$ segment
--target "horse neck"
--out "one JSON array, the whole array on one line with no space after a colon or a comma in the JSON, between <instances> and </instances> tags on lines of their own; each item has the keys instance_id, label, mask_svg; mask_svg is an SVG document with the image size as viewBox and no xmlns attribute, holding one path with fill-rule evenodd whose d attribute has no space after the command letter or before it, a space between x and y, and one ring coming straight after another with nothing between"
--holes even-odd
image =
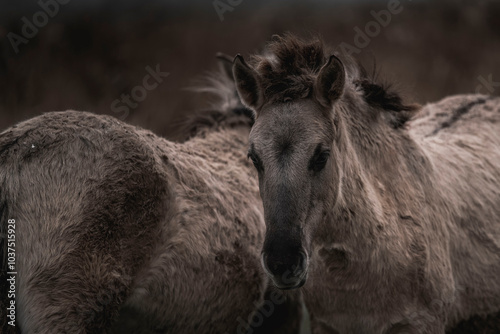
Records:
<instances>
[{"instance_id":1,"label":"horse neck","mask_svg":"<svg viewBox=\"0 0 500 334\"><path fill-rule=\"evenodd\" d=\"M410 175L416 174L417 183L422 181L422 171L430 171L428 160L418 144L413 140L404 128L394 129L385 118L384 112L376 110L362 110L369 107L361 105L359 106L351 106L349 110L341 107L339 112L343 125L342 132L344 136L343 140L347 146L345 150L347 159L345 159L346 169L353 172L358 177L361 173L373 183L379 182L390 189L391 185L405 183ZM348 159L353 154L357 159Z\"/></svg>"},{"instance_id":2,"label":"horse neck","mask_svg":"<svg viewBox=\"0 0 500 334\"><path fill-rule=\"evenodd\" d=\"M370 240L380 227L387 223L387 215L393 214L397 216L397 201L404 200L413 194L413 190L407 191L407 178L413 171L409 170L407 160L413 159L420 154L417 146L405 132L393 130L380 119L370 122L361 122L352 115L346 111L341 113L339 123L341 136L339 140L340 160L340 184L337 197L331 206L333 210L326 215L323 232L330 236L330 242L334 242L350 240L354 243L364 240ZM368 248L368 242L361 243Z\"/></svg>"}]
</instances>

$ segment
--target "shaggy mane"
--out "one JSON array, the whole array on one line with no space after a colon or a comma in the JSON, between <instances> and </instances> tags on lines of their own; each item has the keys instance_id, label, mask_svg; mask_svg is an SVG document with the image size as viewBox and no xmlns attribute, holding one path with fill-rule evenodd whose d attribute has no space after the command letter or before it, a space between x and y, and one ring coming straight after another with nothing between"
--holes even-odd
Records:
<instances>
[{"instance_id":1,"label":"shaggy mane","mask_svg":"<svg viewBox=\"0 0 500 334\"><path fill-rule=\"evenodd\" d=\"M402 127L414 114L419 107L418 105L408 104L403 103L401 97L387 86L377 82L366 74L366 70L350 56L346 54L340 54L325 46L322 40L316 37L306 41L291 34L286 34L282 36L274 36L272 41L267 44L262 55L255 55L250 59L250 63L260 76L264 97L270 101L282 101L292 99L310 97L316 77L330 55L334 54L342 60L347 73L347 84L354 85L355 89L362 90L365 102L372 107L386 111L392 115L390 122L394 128Z\"/></svg>"},{"instance_id":2,"label":"shaggy mane","mask_svg":"<svg viewBox=\"0 0 500 334\"><path fill-rule=\"evenodd\" d=\"M232 63L232 59L224 59L220 61L227 62L226 67L221 63L219 70L208 74L194 87L190 89L194 92L210 95L210 107L205 109L200 110L190 115L179 124L179 128L176 132L180 140L187 140L193 137L201 135L206 131L210 131L218 129L222 127L234 127L240 125L251 127L254 121L254 116L253 112L242 104L237 93L232 74L229 70Z\"/></svg>"}]
</instances>

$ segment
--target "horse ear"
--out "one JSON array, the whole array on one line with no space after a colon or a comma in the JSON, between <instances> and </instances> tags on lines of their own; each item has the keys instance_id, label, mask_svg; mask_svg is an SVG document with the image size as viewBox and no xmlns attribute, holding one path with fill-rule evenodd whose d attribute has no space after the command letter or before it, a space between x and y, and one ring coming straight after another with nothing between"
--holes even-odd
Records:
<instances>
[{"instance_id":1,"label":"horse ear","mask_svg":"<svg viewBox=\"0 0 500 334\"><path fill-rule=\"evenodd\" d=\"M331 55L328 61L320 70L315 82L316 92L316 97L319 101L321 103L326 106L331 106L331 103L341 97L344 88L346 77L344 66L339 58L334 55Z\"/></svg>"},{"instance_id":2,"label":"horse ear","mask_svg":"<svg viewBox=\"0 0 500 334\"><path fill-rule=\"evenodd\" d=\"M232 69L233 61L233 57L230 57L230 56L223 53L218 52L216 55L217 60L218 58L219 65L224 74L233 81L234 81Z\"/></svg>"},{"instance_id":3,"label":"horse ear","mask_svg":"<svg viewBox=\"0 0 500 334\"><path fill-rule=\"evenodd\" d=\"M242 102L246 106L254 110L254 111L260 107L263 99L261 89L259 82L260 81L258 73L254 69L247 65L242 56L238 54L235 58L233 62L232 72L236 84L236 88Z\"/></svg>"}]
</instances>

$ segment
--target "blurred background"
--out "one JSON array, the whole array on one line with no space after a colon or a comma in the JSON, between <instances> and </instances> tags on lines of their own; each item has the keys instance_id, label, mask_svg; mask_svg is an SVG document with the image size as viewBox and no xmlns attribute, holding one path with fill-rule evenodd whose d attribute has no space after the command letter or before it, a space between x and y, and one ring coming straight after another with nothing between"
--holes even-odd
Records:
<instances>
[{"instance_id":1,"label":"blurred background","mask_svg":"<svg viewBox=\"0 0 500 334\"><path fill-rule=\"evenodd\" d=\"M479 92L497 95L500 90L500 1L454 1L390 0L374 1L210 0L181 1L163 0L55 0L11 1L1 0L0 5L0 129L47 111L73 109L113 115L172 139L178 124L185 116L206 105L206 97L187 90L205 72L217 68L215 53L220 51L232 56L239 52L246 56L261 49L272 35L289 31L302 34L319 33L332 46L349 45L355 48L353 54L370 68L376 63L379 75L397 86L409 100L421 103L436 101L448 95ZM150 71L162 71L154 89L145 90L143 81ZM391 13L389 19L383 13Z\"/></svg>"},{"instance_id":2,"label":"blurred background","mask_svg":"<svg viewBox=\"0 0 500 334\"><path fill-rule=\"evenodd\" d=\"M333 46L352 46L353 54L369 67L376 63L381 77L396 84L408 99L421 103L431 102L452 94L480 92L498 95L500 88L500 1L421 1L417 0L385 1L312 1L200 0L194 1L146 0L42 0L38 1L3 1L0 8L0 129L47 111L73 109L113 115L170 138L175 136L176 126L186 115L206 105L206 97L187 91L203 73L216 67L215 53L220 51L233 56L237 53L248 54L259 50L272 35L289 31L302 34L319 33ZM150 72L158 69L163 73L153 90L136 88L129 101L125 100ZM399 5L391 14L389 6Z\"/></svg>"}]
</instances>

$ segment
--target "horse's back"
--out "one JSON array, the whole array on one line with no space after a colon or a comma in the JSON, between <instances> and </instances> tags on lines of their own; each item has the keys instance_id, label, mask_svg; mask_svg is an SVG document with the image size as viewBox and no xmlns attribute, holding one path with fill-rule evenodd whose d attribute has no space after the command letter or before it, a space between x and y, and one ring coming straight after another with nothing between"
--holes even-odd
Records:
<instances>
[{"instance_id":1,"label":"horse's back","mask_svg":"<svg viewBox=\"0 0 500 334\"><path fill-rule=\"evenodd\" d=\"M417 142L430 163L434 184L434 188L441 192L446 201L447 208L450 212L461 213L462 217L467 216L482 218L480 223L487 225L496 230L500 229L500 209L497 205L500 201L500 190L498 186L500 179L500 98L480 95L464 95L446 98L439 103L426 105L416 118L411 124L409 130L410 134Z\"/></svg>"},{"instance_id":2,"label":"horse's back","mask_svg":"<svg viewBox=\"0 0 500 334\"><path fill-rule=\"evenodd\" d=\"M500 179L500 98L480 95L461 95L447 98L437 103L425 106L411 123L409 127L409 132L412 137L420 146L424 154L428 157L438 184L445 186L445 191L458 192L461 199L465 199L472 194L482 194L489 196L491 200L499 199L500 191L497 186Z\"/></svg>"},{"instance_id":3,"label":"horse's back","mask_svg":"<svg viewBox=\"0 0 500 334\"><path fill-rule=\"evenodd\" d=\"M7 219L16 219L17 283L18 324L24 333L218 333L244 331L250 323L254 333L273 332L270 327L289 333L297 331L301 309L298 296L290 294L290 298L266 305L256 321L253 314L266 297L267 280L260 267L260 249L265 229L256 180L248 175L251 169L245 155L245 142L235 133L212 132L182 144L169 142L147 131L127 125L111 117L69 111L47 114L27 121L0 133L0 190L1 228L5 229Z\"/></svg>"},{"instance_id":4,"label":"horse's back","mask_svg":"<svg viewBox=\"0 0 500 334\"><path fill-rule=\"evenodd\" d=\"M111 319L115 318L136 273L152 251L158 226L164 214L163 206L168 195L165 179L151 150L130 127L110 117L97 116L87 113L70 111L58 113L49 113L19 124L0 134L0 177L2 206L7 213L6 218L16 220L17 321L23 332L54 333L85 333L108 327Z\"/></svg>"},{"instance_id":5,"label":"horse's back","mask_svg":"<svg viewBox=\"0 0 500 334\"><path fill-rule=\"evenodd\" d=\"M449 318L450 324L474 314L484 314L499 311L500 295L500 209L500 98L480 95L468 95L447 98L438 103L425 106L418 117L410 125L410 133L419 144L431 163L432 169L433 191L437 192L441 200L436 206L440 212L435 215L447 229L449 238L447 245L450 256L456 293L452 301L454 306Z\"/></svg>"},{"instance_id":6,"label":"horse's back","mask_svg":"<svg viewBox=\"0 0 500 334\"><path fill-rule=\"evenodd\" d=\"M409 130L412 135L417 141L439 139L448 141L449 137L473 135L479 138L486 138L491 132L496 130L500 127L500 97L481 95L456 95L444 99L438 102L425 105L410 122L409 126ZM500 137L497 130L494 135L489 137L490 140L498 141Z\"/></svg>"}]
</instances>

